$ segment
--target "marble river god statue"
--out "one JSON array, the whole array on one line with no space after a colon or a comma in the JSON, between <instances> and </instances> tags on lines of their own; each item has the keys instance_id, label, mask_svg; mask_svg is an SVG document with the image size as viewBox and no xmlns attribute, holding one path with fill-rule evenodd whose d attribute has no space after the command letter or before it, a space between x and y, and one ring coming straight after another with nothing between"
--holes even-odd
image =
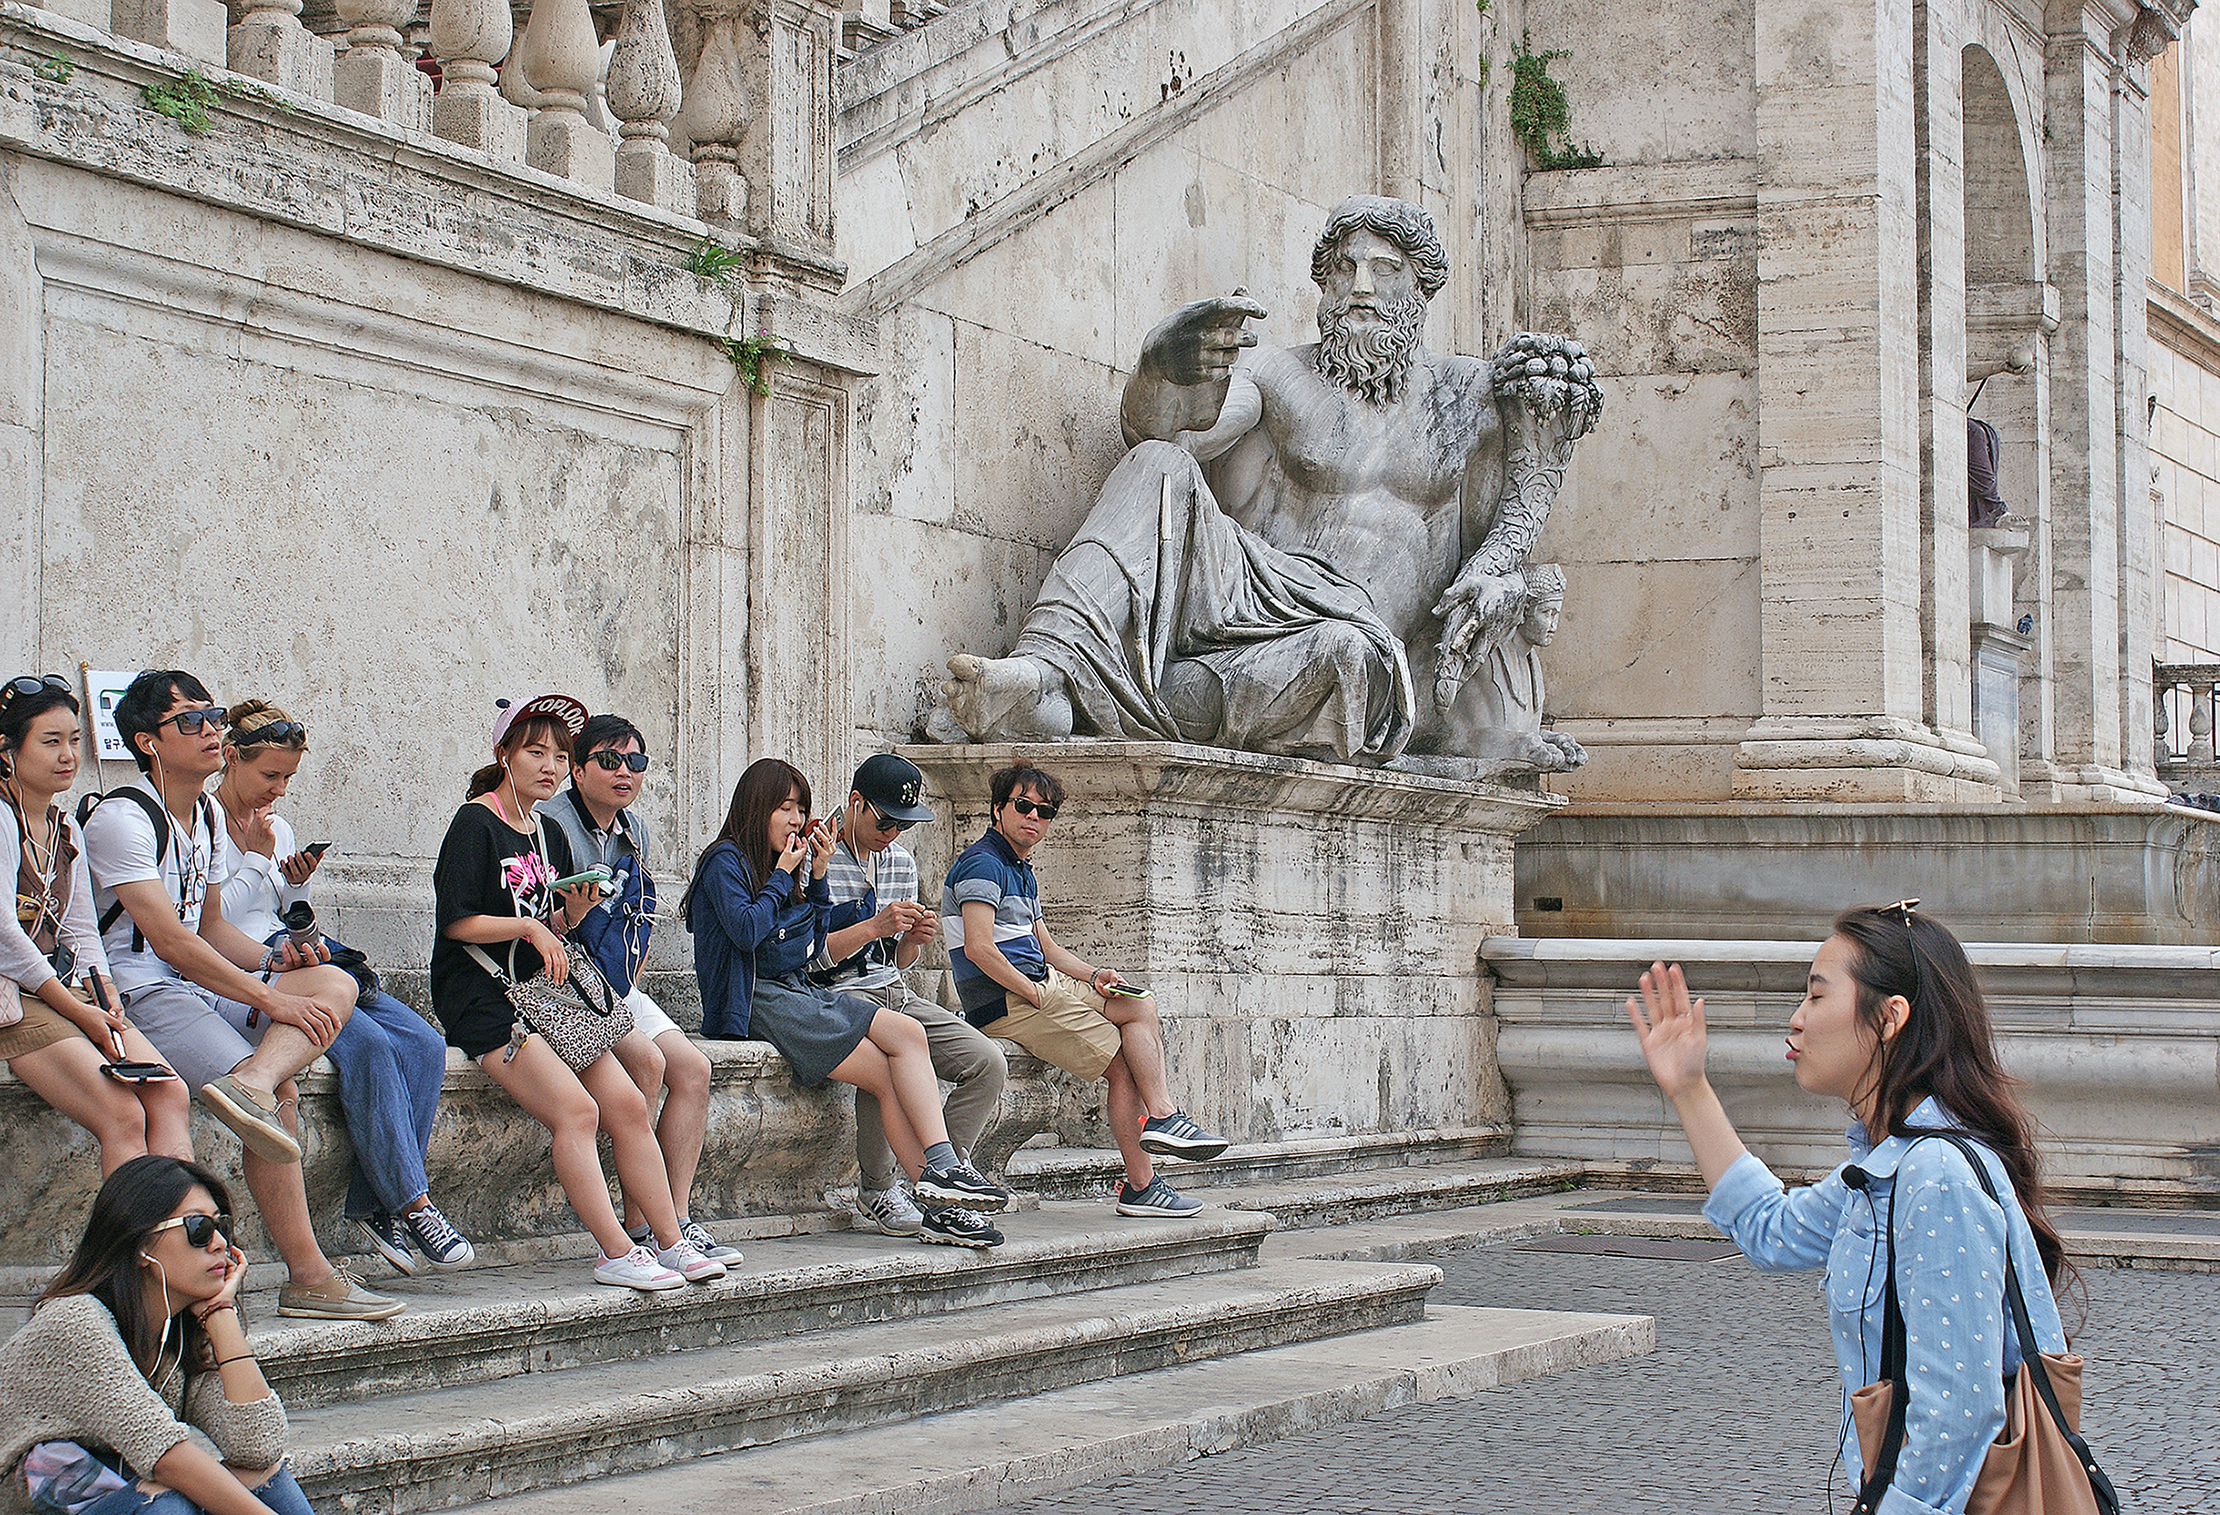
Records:
<instances>
[{"instance_id":1,"label":"marble river god statue","mask_svg":"<svg viewBox=\"0 0 2220 1515\"><path fill-rule=\"evenodd\" d=\"M1354 195L1333 209L1313 253L1320 342L1261 352L1244 323L1269 313L1241 292L1182 306L1150 331L1121 401L1128 453L1104 484L1090 517L1054 565L1008 657L955 656L929 729L941 741L1037 741L1084 735L1133 740L1177 740L1259 752L1457 773L1572 765L1578 746L1505 740L1505 699L1487 686L1496 644L1515 636L1531 600L1520 572L1552 506L1575 441L1594 427L1603 400L1582 347L1561 337L1520 334L1488 360L1432 353L1420 341L1429 302L1447 281L1448 261L1426 210L1404 201Z\"/></svg>"}]
</instances>

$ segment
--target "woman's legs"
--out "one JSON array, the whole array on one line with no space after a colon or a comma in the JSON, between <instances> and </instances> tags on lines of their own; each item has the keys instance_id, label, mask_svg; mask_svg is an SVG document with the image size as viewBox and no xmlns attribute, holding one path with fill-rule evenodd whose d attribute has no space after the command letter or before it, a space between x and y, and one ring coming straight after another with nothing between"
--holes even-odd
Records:
<instances>
[{"instance_id":1,"label":"woman's legs","mask_svg":"<svg viewBox=\"0 0 2220 1515\"><path fill-rule=\"evenodd\" d=\"M171 1156L190 1161L193 1157L190 1135L192 1099L183 1080L124 1087L134 1094L144 1113L147 1151L159 1155ZM147 1039L134 1028L128 1028L121 1034L126 1059L150 1062L166 1061Z\"/></svg>"},{"instance_id":2,"label":"woman's legs","mask_svg":"<svg viewBox=\"0 0 2220 1515\"><path fill-rule=\"evenodd\" d=\"M483 1071L551 1134L554 1170L576 1215L607 1257L621 1258L632 1246L610 1201L606 1177L599 1164L595 1138L603 1117L593 1094L542 1038L527 1038L512 1059L504 1060L507 1048L497 1048L477 1060ZM614 1067L613 1058L598 1058L593 1068Z\"/></svg>"},{"instance_id":3,"label":"woman's legs","mask_svg":"<svg viewBox=\"0 0 2220 1515\"><path fill-rule=\"evenodd\" d=\"M641 1031L636 1029L619 1040L611 1050L620 1065L639 1090L648 1110L655 1110L664 1075L664 1056L657 1043ZM636 1230L643 1218L637 1202L628 1189L625 1194L623 1219L628 1231Z\"/></svg>"},{"instance_id":4,"label":"woman's legs","mask_svg":"<svg viewBox=\"0 0 2220 1515\"><path fill-rule=\"evenodd\" d=\"M98 1140L103 1175L148 1150L147 1110L127 1086L112 1081L100 1072L104 1060L88 1039L74 1035L41 1049L12 1059L8 1064L16 1077L53 1108L91 1133ZM182 1084L166 1086L182 1090Z\"/></svg>"},{"instance_id":5,"label":"woman's legs","mask_svg":"<svg viewBox=\"0 0 2220 1515\"><path fill-rule=\"evenodd\" d=\"M264 1480L258 1480L251 1472L240 1472L239 1476L262 1503L277 1515L316 1515L287 1465L282 1463Z\"/></svg>"},{"instance_id":6,"label":"woman's legs","mask_svg":"<svg viewBox=\"0 0 2220 1515\"><path fill-rule=\"evenodd\" d=\"M925 1148L948 1140L924 1028L905 1014L877 1008L865 1039L832 1072L831 1077L872 1094L879 1100L881 1119L888 1145L913 1179L922 1172Z\"/></svg>"},{"instance_id":7,"label":"woman's legs","mask_svg":"<svg viewBox=\"0 0 2220 1515\"><path fill-rule=\"evenodd\" d=\"M648 1118L648 1104L617 1057L611 1052L596 1058L577 1078L599 1109L599 1127L611 1137L619 1180L629 1208L636 1206L652 1231L657 1248L667 1248L679 1240L677 1216L662 1155Z\"/></svg>"},{"instance_id":8,"label":"woman's legs","mask_svg":"<svg viewBox=\"0 0 2220 1515\"><path fill-rule=\"evenodd\" d=\"M712 1070L709 1058L680 1030L662 1032L655 1040L664 1060L663 1082L668 1092L654 1130L663 1155L673 1204L681 1218L690 1215L690 1197L706 1133L706 1118Z\"/></svg>"}]
</instances>

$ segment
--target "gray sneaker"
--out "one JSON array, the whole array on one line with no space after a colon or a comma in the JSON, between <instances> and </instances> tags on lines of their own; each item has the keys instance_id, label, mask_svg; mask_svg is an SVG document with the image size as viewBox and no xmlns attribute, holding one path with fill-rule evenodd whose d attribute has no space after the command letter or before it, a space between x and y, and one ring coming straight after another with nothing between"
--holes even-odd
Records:
<instances>
[{"instance_id":1,"label":"gray sneaker","mask_svg":"<svg viewBox=\"0 0 2220 1515\"><path fill-rule=\"evenodd\" d=\"M428 1202L417 1210L400 1218L398 1223L406 1232L409 1238L436 1269L447 1270L467 1266L475 1260L474 1248L434 1204Z\"/></svg>"},{"instance_id":2,"label":"gray sneaker","mask_svg":"<svg viewBox=\"0 0 2220 1515\"><path fill-rule=\"evenodd\" d=\"M347 1266L341 1263L327 1279L315 1285L303 1285L289 1281L280 1290L278 1314L288 1317L339 1320L382 1321L405 1310L405 1303L371 1292Z\"/></svg>"},{"instance_id":3,"label":"gray sneaker","mask_svg":"<svg viewBox=\"0 0 2220 1515\"><path fill-rule=\"evenodd\" d=\"M884 1235L906 1237L918 1235L924 1223L924 1214L900 1186L896 1185L884 1191L860 1190L858 1196L857 1209L865 1220L875 1225Z\"/></svg>"},{"instance_id":4,"label":"gray sneaker","mask_svg":"<svg viewBox=\"0 0 2220 1515\"><path fill-rule=\"evenodd\" d=\"M701 1225L689 1218L683 1218L679 1224L682 1237L708 1259L728 1266L737 1264L744 1259L740 1249L720 1242Z\"/></svg>"}]
</instances>

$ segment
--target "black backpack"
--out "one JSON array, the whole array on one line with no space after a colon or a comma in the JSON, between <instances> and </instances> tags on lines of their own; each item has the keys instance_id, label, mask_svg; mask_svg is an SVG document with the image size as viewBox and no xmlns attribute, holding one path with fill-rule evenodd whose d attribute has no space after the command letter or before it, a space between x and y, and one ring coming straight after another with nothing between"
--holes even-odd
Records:
<instances>
[{"instance_id":1,"label":"black backpack","mask_svg":"<svg viewBox=\"0 0 2220 1515\"><path fill-rule=\"evenodd\" d=\"M162 803L144 790L133 786L106 793L89 793L80 800L75 810L75 816L81 833L92 814L101 804L114 799L126 799L137 805L147 816L154 829L158 870L168 856L173 838L171 817ZM196 796L196 809L202 823L209 831L213 842L216 834L212 803L206 793ZM118 900L99 916L98 927L103 936L125 913L123 904ZM135 953L146 949L143 935L134 921L130 949Z\"/></svg>"}]
</instances>

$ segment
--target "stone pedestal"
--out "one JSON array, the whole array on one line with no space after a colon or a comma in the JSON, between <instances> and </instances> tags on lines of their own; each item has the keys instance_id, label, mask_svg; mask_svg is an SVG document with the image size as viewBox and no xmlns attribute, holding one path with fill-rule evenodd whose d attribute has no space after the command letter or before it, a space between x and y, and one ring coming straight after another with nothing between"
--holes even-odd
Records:
<instances>
[{"instance_id":1,"label":"stone pedestal","mask_svg":"<svg viewBox=\"0 0 2220 1515\"><path fill-rule=\"evenodd\" d=\"M1971 625L1973 728L2000 771L2000 785L2007 795L2019 793L2020 708L2019 693L2023 657L2032 647L2031 639L2019 631L2013 592L2017 560L2028 550L2029 534L2024 530L1992 527L1969 529L1969 601Z\"/></svg>"},{"instance_id":2,"label":"stone pedestal","mask_svg":"<svg viewBox=\"0 0 2220 1515\"><path fill-rule=\"evenodd\" d=\"M1080 956L1152 987L1165 1022L1172 1092L1199 1121L1242 1141L1500 1126L1506 1115L1488 986L1476 967L1479 943L1511 921L1512 839L1563 802L1552 795L1179 744L1076 742L1056 745L915 746L902 751L928 774L940 823L908 832L927 898L934 898L951 857L985 830L989 774L1019 756L1056 773L1068 790L1062 813L1034 858L1050 933Z\"/></svg>"},{"instance_id":3,"label":"stone pedestal","mask_svg":"<svg viewBox=\"0 0 2220 1515\"><path fill-rule=\"evenodd\" d=\"M118 35L222 67L228 66L229 51L228 38L229 15L222 0L112 0L112 29Z\"/></svg>"}]
</instances>

